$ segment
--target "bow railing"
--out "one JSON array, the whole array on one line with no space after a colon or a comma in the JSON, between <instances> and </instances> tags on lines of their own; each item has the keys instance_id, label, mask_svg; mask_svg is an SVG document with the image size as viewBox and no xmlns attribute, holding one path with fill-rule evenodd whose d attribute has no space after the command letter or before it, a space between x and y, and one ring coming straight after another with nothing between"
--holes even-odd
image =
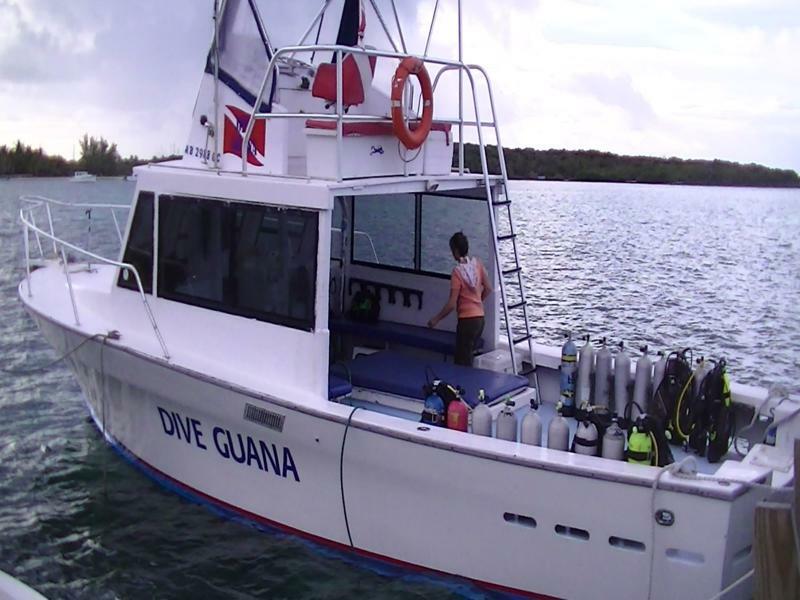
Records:
<instances>
[{"instance_id":1,"label":"bow railing","mask_svg":"<svg viewBox=\"0 0 800 600\"><path fill-rule=\"evenodd\" d=\"M170 355L146 295L139 272L133 264L110 259L61 238L55 234L51 205L87 210L90 215L90 211L103 210L110 210L120 244L122 240L122 233L116 213L123 210L127 211L131 208L127 205L109 204L70 203L39 196L21 196L22 205L19 214L23 227L23 237L26 267L26 292L29 297L33 296L31 284L32 261L31 252L31 239L33 239L40 258L45 261L49 256L49 245L52 244L52 258L59 260L63 268L71 303L75 324L80 327L80 315L69 267L70 263L67 257L67 251L71 251L87 258L89 266L93 262L113 266L127 271L133 275L146 315L165 359L169 360ZM47 231L37 224L36 215L43 212L46 217Z\"/></svg>"}]
</instances>

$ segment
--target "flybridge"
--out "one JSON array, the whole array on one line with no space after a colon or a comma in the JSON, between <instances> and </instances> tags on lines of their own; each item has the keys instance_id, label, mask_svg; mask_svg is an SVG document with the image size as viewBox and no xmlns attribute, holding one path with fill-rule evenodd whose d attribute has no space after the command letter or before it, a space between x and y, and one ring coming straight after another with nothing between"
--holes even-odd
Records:
<instances>
[{"instance_id":1,"label":"flybridge","mask_svg":"<svg viewBox=\"0 0 800 600\"><path fill-rule=\"evenodd\" d=\"M459 58L444 59L427 56L440 2L435 2L425 47L418 50L419 59L408 46L392 0L393 23L383 15L374 0L325 0L296 45L275 49L255 0L223 0L215 14L215 33L202 79L183 160L189 166L227 171L333 180L387 176L442 176L451 175L455 142L463 140L466 128L474 130L482 147L485 128L495 131L495 140L502 149L495 125L493 101L490 121L482 123L476 95L476 79L490 86L482 68L463 64L459 21ZM437 87L443 74L458 72L458 115L433 121ZM365 45L368 23L380 23L385 43L384 49ZM339 24L335 40L320 40L326 18ZM465 174L463 152L459 152L457 174ZM464 100L476 119L465 120ZM397 67L393 79L382 72L387 68ZM470 92L465 95L461 79L467 79Z\"/></svg>"}]
</instances>

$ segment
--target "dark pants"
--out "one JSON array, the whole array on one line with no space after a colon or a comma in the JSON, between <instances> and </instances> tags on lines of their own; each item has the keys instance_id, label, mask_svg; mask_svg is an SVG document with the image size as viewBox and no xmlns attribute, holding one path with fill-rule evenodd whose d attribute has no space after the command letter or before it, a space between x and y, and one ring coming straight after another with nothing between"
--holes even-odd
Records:
<instances>
[{"instance_id":1,"label":"dark pants","mask_svg":"<svg viewBox=\"0 0 800 600\"><path fill-rule=\"evenodd\" d=\"M454 358L455 364L467 366L472 366L475 343L482 333L484 328L484 317L475 317L471 318L458 319L456 331L456 344Z\"/></svg>"}]
</instances>

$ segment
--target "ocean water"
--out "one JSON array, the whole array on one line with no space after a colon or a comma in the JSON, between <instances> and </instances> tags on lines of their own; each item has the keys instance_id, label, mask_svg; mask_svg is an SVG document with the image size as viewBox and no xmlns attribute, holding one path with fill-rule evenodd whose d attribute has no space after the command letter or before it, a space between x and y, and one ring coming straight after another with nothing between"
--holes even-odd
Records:
<instances>
[{"instance_id":1,"label":"ocean water","mask_svg":"<svg viewBox=\"0 0 800 600\"><path fill-rule=\"evenodd\" d=\"M800 190L776 190L538 182L512 183L515 216L537 340L558 344L565 329L656 349L692 346L697 354L727 358L734 380L763 385L779 384L800 392ZM109 449L88 419L77 383L66 368L59 364L33 375L0 374L0 569L14 574L50 598L110 598L483 598L492 596L470 586L387 569L320 548L291 536L257 530L188 502L154 484ZM0 181L0 347L3 369L29 369L49 363L54 356L22 309L15 290L24 273L18 197L23 194L40 194L70 201L129 203L135 184L118 181L77 184L55 179ZM65 224L66 237L106 253L114 251L116 236L108 216L93 212L89 234L87 215L77 211Z\"/></svg>"}]
</instances>

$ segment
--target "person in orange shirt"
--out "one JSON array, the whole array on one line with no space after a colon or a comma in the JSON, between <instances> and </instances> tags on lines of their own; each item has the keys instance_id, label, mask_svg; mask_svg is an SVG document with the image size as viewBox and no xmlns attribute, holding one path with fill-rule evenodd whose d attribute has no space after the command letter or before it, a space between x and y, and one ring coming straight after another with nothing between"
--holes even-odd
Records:
<instances>
[{"instance_id":1,"label":"person in orange shirt","mask_svg":"<svg viewBox=\"0 0 800 600\"><path fill-rule=\"evenodd\" d=\"M467 237L461 232L457 232L450 239L449 243L452 254L457 263L451 274L450 293L448 300L444 306L428 323L428 327L435 328L437 324L454 310L457 310L458 319L456 331L456 344L454 356L454 362L461 365L472 366L475 343L483 332L485 315L483 301L493 291L485 268L479 259L468 256L469 246Z\"/></svg>"}]
</instances>

